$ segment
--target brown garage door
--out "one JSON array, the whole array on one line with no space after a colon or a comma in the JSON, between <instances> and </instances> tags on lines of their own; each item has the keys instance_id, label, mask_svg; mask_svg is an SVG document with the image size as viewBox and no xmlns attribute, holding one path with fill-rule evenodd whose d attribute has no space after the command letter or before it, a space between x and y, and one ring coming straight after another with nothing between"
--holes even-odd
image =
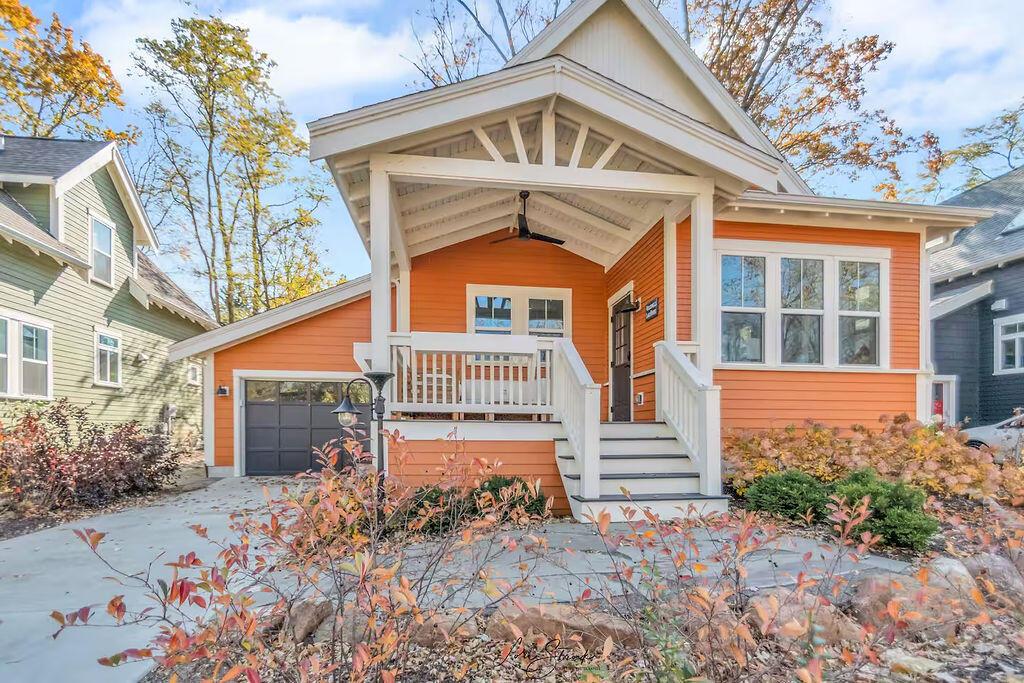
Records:
<instances>
[{"instance_id":1,"label":"brown garage door","mask_svg":"<svg viewBox=\"0 0 1024 683\"><path fill-rule=\"evenodd\" d=\"M342 436L342 429L331 412L340 402L346 383L334 381L281 381L245 380L244 428L245 444L245 472L249 475L267 475L290 474L320 467L313 450ZM361 383L352 388L352 399L361 410L360 429L362 434L366 434L369 417L367 387ZM368 448L368 442L364 440L364 448Z\"/></svg>"}]
</instances>

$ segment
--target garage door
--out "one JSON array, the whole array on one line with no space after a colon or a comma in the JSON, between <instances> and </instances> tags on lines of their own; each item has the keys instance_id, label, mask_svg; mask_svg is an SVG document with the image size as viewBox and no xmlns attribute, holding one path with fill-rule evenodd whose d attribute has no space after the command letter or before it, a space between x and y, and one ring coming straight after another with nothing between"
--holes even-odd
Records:
<instances>
[{"instance_id":1,"label":"garage door","mask_svg":"<svg viewBox=\"0 0 1024 683\"><path fill-rule=\"evenodd\" d=\"M312 450L340 437L343 433L335 415L330 412L340 403L346 383L333 381L279 381L245 380L244 430L245 442L245 472L249 475L271 475L295 473L320 467ZM369 417L369 398L366 385L359 383L352 388L352 399L361 411L360 428L366 433ZM368 448L368 441L364 441L364 448Z\"/></svg>"}]
</instances>

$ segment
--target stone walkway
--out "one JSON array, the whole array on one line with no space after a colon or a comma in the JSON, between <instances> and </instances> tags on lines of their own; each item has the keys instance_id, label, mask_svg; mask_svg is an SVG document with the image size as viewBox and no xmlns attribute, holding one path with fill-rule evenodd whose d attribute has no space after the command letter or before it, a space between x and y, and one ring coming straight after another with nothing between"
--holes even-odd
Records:
<instances>
[{"instance_id":1,"label":"stone walkway","mask_svg":"<svg viewBox=\"0 0 1024 683\"><path fill-rule=\"evenodd\" d=\"M228 537L228 514L261 507L263 485L277 486L281 480L225 479L153 505L90 518L0 542L0 682L15 683L42 681L136 681L147 672L146 664L136 663L112 669L99 666L95 659L124 649L144 645L154 633L142 627L73 629L52 640L56 625L48 616L53 609L65 611L94 604L101 614L108 598L124 592L127 604L139 604L140 591L119 586L106 579L110 572L71 531L89 527L108 533L103 545L104 554L120 569L141 572L161 552L167 560L194 549L202 556L217 550L194 535L188 525L203 524L213 540ZM612 560L592 526L557 520L531 532L547 539L549 549L540 555L526 548L529 540L521 536L518 550L498 552L489 562L493 577L513 581L522 576L522 562L529 568L532 583L516 593L525 600L537 602L563 602L578 598L588 585L597 588L612 567ZM758 588L793 582L796 573L807 568L802 556L811 551L810 573L827 562L817 542L789 536L775 549L748 557L749 584ZM463 580L477 568L472 554L463 552L439 568L439 576ZM871 556L855 567L846 565L842 571L888 570L903 571L905 564ZM491 601L479 591L469 591L446 600L447 606L481 606ZM402 572L410 576L417 569L417 550L428 550L425 545L412 551ZM708 537L699 544L710 549L714 540ZM622 586L608 585L611 593L621 592ZM164 573L161 558L154 571Z\"/></svg>"}]
</instances>

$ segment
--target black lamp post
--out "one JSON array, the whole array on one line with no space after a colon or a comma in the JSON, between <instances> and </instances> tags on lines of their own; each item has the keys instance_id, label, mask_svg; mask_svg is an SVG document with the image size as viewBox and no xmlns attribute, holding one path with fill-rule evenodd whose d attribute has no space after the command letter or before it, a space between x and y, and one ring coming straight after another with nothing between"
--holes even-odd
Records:
<instances>
[{"instance_id":1,"label":"black lamp post","mask_svg":"<svg viewBox=\"0 0 1024 683\"><path fill-rule=\"evenodd\" d=\"M372 402L371 418L375 415L378 422L377 467L379 480L383 483L383 478L385 474L383 421L385 413L385 400L383 395L384 387L395 376L392 372L365 372L365 378L356 378L347 384L344 396L340 405L331 412L336 415L340 425L349 428L353 427L358 424L360 415L358 409L353 405L350 395L352 386L357 382L366 384L370 391Z\"/></svg>"}]
</instances>

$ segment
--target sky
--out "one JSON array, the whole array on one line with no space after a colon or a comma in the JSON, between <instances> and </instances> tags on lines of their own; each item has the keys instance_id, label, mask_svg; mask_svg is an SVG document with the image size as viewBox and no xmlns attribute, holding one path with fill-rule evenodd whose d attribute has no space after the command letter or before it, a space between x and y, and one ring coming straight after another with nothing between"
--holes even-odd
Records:
<instances>
[{"instance_id":1,"label":"sky","mask_svg":"<svg viewBox=\"0 0 1024 683\"><path fill-rule=\"evenodd\" d=\"M945 142L956 142L963 128L981 123L1024 97L1024 43L1018 32L1024 23L1023 0L831 0L831 16L825 17L829 32L856 35L875 33L897 45L879 72L869 75L867 107L886 109L909 134L917 135L932 129ZM426 0L224 0L194 0L193 7L219 11L226 20L249 28L252 43L278 63L272 83L300 123L413 91L417 74L408 60L417 50L410 20ZM171 18L191 14L191 8L178 0L25 0L39 16L54 11L109 62L125 88L128 108L141 108L147 100L142 83L131 74L131 55L136 37L167 37ZM351 278L369 271L369 261L341 201L331 187L332 202L322 213L322 240L330 267ZM818 192L840 196L873 197L871 189L880 179L869 174L857 182L828 177L815 184ZM916 159L904 161L905 172L913 174Z\"/></svg>"}]
</instances>

